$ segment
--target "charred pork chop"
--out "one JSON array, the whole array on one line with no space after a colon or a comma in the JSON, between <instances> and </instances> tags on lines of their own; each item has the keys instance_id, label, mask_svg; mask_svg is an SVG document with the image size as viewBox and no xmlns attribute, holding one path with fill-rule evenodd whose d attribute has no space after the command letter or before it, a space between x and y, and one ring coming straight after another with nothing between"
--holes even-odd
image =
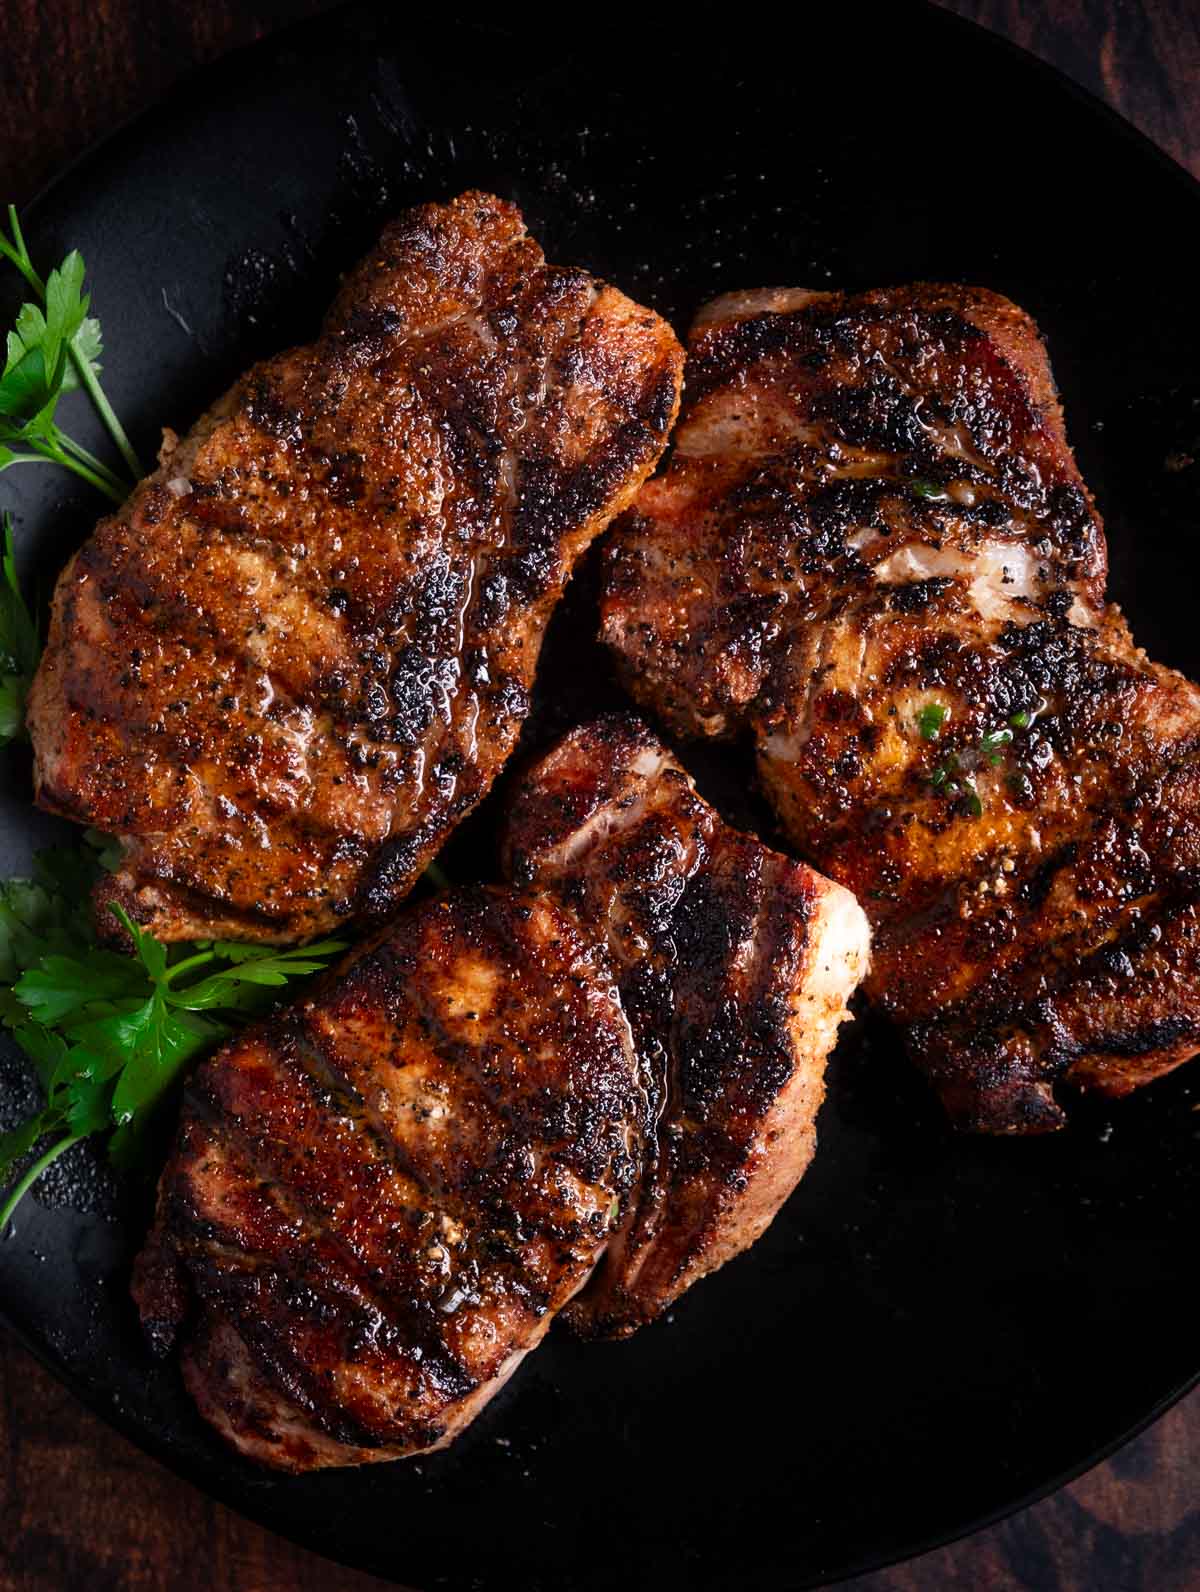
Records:
<instances>
[{"instance_id":1,"label":"charred pork chop","mask_svg":"<svg viewBox=\"0 0 1200 1592\"><path fill-rule=\"evenodd\" d=\"M577 557L641 483L662 452L677 405L682 352L666 323L581 270L548 266L512 204L474 192L403 215L341 288L318 342L256 365L94 534L59 580L45 655L28 701L40 804L121 837L124 858L110 890L163 940L219 935L280 942L309 938L352 912L382 917L401 899L450 830L487 790L519 733L545 624Z\"/></svg>"},{"instance_id":2,"label":"charred pork chop","mask_svg":"<svg viewBox=\"0 0 1200 1592\"><path fill-rule=\"evenodd\" d=\"M627 1021L597 941L549 897L504 890L463 890L408 908L383 940L335 974L313 998L249 1031L200 1068L188 1085L176 1147L161 1180L156 1224L135 1271L135 1294L146 1328L163 1351L182 1334L186 1383L206 1418L239 1450L262 1463L292 1471L389 1459L445 1444L479 1411L588 1276L604 1248L640 1162L639 1132L647 1111Z\"/></svg>"},{"instance_id":3,"label":"charred pork chop","mask_svg":"<svg viewBox=\"0 0 1200 1592\"><path fill-rule=\"evenodd\" d=\"M616 539L602 623L633 691L686 735L753 733L764 783L798 848L859 895L874 923L872 996L904 1026L910 1047L960 1124L1001 1133L1045 1130L1062 1124L1061 1081L1120 1095L1185 1061L1200 1045L1200 692L1177 673L1149 662L1104 594L1106 565L1102 525L1070 452L1044 347L1029 317L985 290L924 285L858 296L779 291L725 297L704 310L690 338L688 401L667 473L646 487Z\"/></svg>"},{"instance_id":4,"label":"charred pork chop","mask_svg":"<svg viewBox=\"0 0 1200 1592\"><path fill-rule=\"evenodd\" d=\"M802 1175L813 1153L826 1059L867 962L867 920L849 892L724 824L668 752L634 716L612 716L570 733L532 772L516 796L507 835L507 868L519 883L555 890L607 947L647 1078L650 1112L642 1179L596 1276L569 1312L582 1331L621 1336L661 1314L686 1288L756 1241Z\"/></svg>"}]
</instances>

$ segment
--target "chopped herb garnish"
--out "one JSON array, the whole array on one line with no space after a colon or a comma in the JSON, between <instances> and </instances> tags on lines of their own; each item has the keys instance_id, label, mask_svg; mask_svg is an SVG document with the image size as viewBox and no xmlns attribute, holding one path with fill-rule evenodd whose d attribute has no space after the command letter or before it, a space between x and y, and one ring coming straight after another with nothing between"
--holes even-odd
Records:
<instances>
[{"instance_id":1,"label":"chopped herb garnish","mask_svg":"<svg viewBox=\"0 0 1200 1592\"><path fill-rule=\"evenodd\" d=\"M169 947L136 925L119 907L112 907L134 945L133 957L97 944L88 896L104 857L92 848L59 848L38 854L31 880L10 880L0 886L0 1020L33 1063L46 1100L41 1110L0 1137L0 1178L46 1142L0 1209L0 1234L26 1191L49 1164L83 1136L108 1134L110 1158L127 1166L139 1156L153 1114L186 1063L272 1004L285 984L319 972L345 945L334 939L291 950L219 941Z\"/></svg>"},{"instance_id":2,"label":"chopped herb garnish","mask_svg":"<svg viewBox=\"0 0 1200 1592\"><path fill-rule=\"evenodd\" d=\"M999 749L1013 740L1013 734L1011 729L1003 728L984 735L980 745L980 753L994 766L998 766L1002 760L1002 755Z\"/></svg>"},{"instance_id":3,"label":"chopped herb garnish","mask_svg":"<svg viewBox=\"0 0 1200 1592\"><path fill-rule=\"evenodd\" d=\"M950 708L940 703L935 702L924 705L916 714L916 721L921 738L928 741L937 739L942 726L949 716Z\"/></svg>"},{"instance_id":4,"label":"chopped herb garnish","mask_svg":"<svg viewBox=\"0 0 1200 1592\"><path fill-rule=\"evenodd\" d=\"M1031 709L1023 709L1012 714L1009 719L1009 724L1018 729L1028 729L1042 715L1048 711L1049 703L1045 696L1040 696Z\"/></svg>"},{"instance_id":5,"label":"chopped herb garnish","mask_svg":"<svg viewBox=\"0 0 1200 1592\"><path fill-rule=\"evenodd\" d=\"M1013 741L1013 729L1002 727L984 734L977 748L963 753L951 752L929 776L930 785L937 793L964 799L968 810L974 818L983 815L983 804L970 773L985 763L993 767L999 767L1004 759L1003 748ZM921 714L917 715L923 736L928 740L934 737L926 734ZM940 717L934 727L934 736L942 721ZM936 711L944 713L938 705L933 705Z\"/></svg>"},{"instance_id":6,"label":"chopped herb garnish","mask_svg":"<svg viewBox=\"0 0 1200 1592\"><path fill-rule=\"evenodd\" d=\"M930 775L930 782L935 790L956 789L952 782L960 770L959 760L956 754L952 752L947 757Z\"/></svg>"},{"instance_id":7,"label":"chopped herb garnish","mask_svg":"<svg viewBox=\"0 0 1200 1592\"><path fill-rule=\"evenodd\" d=\"M978 818L983 815L983 804L972 779L964 772L963 766L957 754L952 752L929 776L931 786L938 794L964 800L971 817Z\"/></svg>"},{"instance_id":8,"label":"chopped herb garnish","mask_svg":"<svg viewBox=\"0 0 1200 1592\"><path fill-rule=\"evenodd\" d=\"M941 485L926 479L916 479L909 483L911 492L919 498L932 501L948 500L948 493Z\"/></svg>"}]
</instances>

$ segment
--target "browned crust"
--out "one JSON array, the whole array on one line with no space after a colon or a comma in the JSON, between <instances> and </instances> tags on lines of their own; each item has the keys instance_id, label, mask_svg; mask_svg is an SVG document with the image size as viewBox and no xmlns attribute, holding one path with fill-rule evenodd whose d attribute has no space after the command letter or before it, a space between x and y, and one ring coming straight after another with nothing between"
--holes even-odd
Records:
<instances>
[{"instance_id":1,"label":"browned crust","mask_svg":"<svg viewBox=\"0 0 1200 1592\"><path fill-rule=\"evenodd\" d=\"M557 891L608 947L646 1075L651 1116L645 1128L646 1162L639 1187L597 1275L566 1314L587 1335L623 1336L664 1313L686 1289L756 1241L805 1171L815 1146L815 1117L824 1093L824 1069L846 1002L866 964L866 925L848 895L812 870L727 827L696 791L682 768L639 718L608 714L571 732L532 769L515 794L504 839L506 868L512 878Z\"/></svg>"},{"instance_id":2,"label":"browned crust","mask_svg":"<svg viewBox=\"0 0 1200 1592\"><path fill-rule=\"evenodd\" d=\"M521 730L545 623L579 554L633 495L662 452L678 404L682 353L666 323L583 271L547 265L512 204L474 192L401 216L342 287L318 343L267 360L247 373L73 559L58 583L46 650L29 699L38 802L44 807L123 838L124 865L106 891L165 940L218 934L286 943L328 930L349 914L386 918L454 826L485 794Z\"/></svg>"},{"instance_id":3,"label":"browned crust","mask_svg":"<svg viewBox=\"0 0 1200 1592\"><path fill-rule=\"evenodd\" d=\"M686 402L668 472L645 487L612 539L603 626L629 688L685 735L748 734L757 742L761 779L796 845L863 900L875 929L871 994L905 1029L910 1048L960 1125L992 1132L1037 1132L1062 1126L1064 1082L1118 1095L1173 1068L1200 1047L1200 972L1194 940L1200 692L1176 673L1149 663L1104 595L1106 554L1102 524L1070 450L1045 348L1031 317L994 292L920 283L863 294L734 294L700 315L690 345ZM916 713L931 702L951 713L932 741L918 733Z\"/></svg>"},{"instance_id":4,"label":"browned crust","mask_svg":"<svg viewBox=\"0 0 1200 1592\"><path fill-rule=\"evenodd\" d=\"M562 907L538 895L462 889L406 911L374 948L353 958L311 999L246 1033L199 1069L187 1087L176 1144L160 1183L155 1226L134 1270L134 1294L147 1332L160 1353L182 1339L185 1377L201 1411L235 1447L262 1462L288 1471L398 1457L446 1443L486 1403L587 1277L608 1241L614 1209L636 1175L643 1097L627 1023L597 948Z\"/></svg>"}]
</instances>

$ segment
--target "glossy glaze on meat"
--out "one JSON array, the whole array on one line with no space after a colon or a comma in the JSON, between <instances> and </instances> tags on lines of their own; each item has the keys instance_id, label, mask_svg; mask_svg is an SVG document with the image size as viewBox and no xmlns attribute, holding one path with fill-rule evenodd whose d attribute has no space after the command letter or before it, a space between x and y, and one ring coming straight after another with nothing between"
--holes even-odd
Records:
<instances>
[{"instance_id":1,"label":"glossy glaze on meat","mask_svg":"<svg viewBox=\"0 0 1200 1592\"><path fill-rule=\"evenodd\" d=\"M589 1274L606 1245L639 1166L646 1105L630 1031L600 949L566 908L545 897L508 890L460 890L405 910L384 939L332 976L312 998L241 1036L198 1070L187 1087L175 1149L162 1178L155 1226L137 1266L134 1292L146 1329L162 1351L182 1337L185 1380L202 1413L241 1453L276 1468L299 1470L396 1458L448 1442L494 1393Z\"/></svg>"},{"instance_id":2,"label":"glossy glaze on meat","mask_svg":"<svg viewBox=\"0 0 1200 1592\"><path fill-rule=\"evenodd\" d=\"M125 857L110 891L163 940L215 935L283 942L312 937L351 913L383 918L404 895L449 831L484 795L520 731L545 623L579 554L630 497L660 456L677 406L682 352L663 321L581 270L548 266L513 205L477 192L402 215L342 287L317 343L260 363L177 444L119 512L105 519L59 580L46 651L28 703L41 805L121 837Z\"/></svg>"},{"instance_id":3,"label":"glossy glaze on meat","mask_svg":"<svg viewBox=\"0 0 1200 1592\"><path fill-rule=\"evenodd\" d=\"M867 920L848 891L727 826L698 794L681 766L636 716L602 718L571 733L528 774L515 799L506 836L506 869L519 883L555 890L607 947L646 1073L650 1112L642 1177L595 1279L568 1311L574 1325L585 1332L622 1336L664 1312L684 1290L757 1240L806 1169L815 1146L815 1118L824 1093L824 1069L850 996L867 968Z\"/></svg>"},{"instance_id":4,"label":"glossy glaze on meat","mask_svg":"<svg viewBox=\"0 0 1200 1592\"><path fill-rule=\"evenodd\" d=\"M603 624L632 690L686 735L753 734L764 784L799 849L858 895L874 922L872 996L905 1028L911 1050L960 1124L1005 1133L1059 1127L1063 1081L1120 1095L1192 1057L1200 1045L1200 692L1177 673L1153 664L1134 645L1118 609L1105 602L1105 546L1101 522L1071 454L1044 347L1029 317L985 290L921 285L856 297L783 291L727 296L703 312L691 336L685 410L667 473L648 484L615 538Z\"/></svg>"}]
</instances>

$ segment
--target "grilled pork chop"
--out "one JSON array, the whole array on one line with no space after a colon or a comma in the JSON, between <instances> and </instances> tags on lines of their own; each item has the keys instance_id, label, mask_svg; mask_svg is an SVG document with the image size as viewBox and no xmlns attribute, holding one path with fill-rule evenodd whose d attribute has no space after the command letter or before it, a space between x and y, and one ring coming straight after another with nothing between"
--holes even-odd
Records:
<instances>
[{"instance_id":1,"label":"grilled pork chop","mask_svg":"<svg viewBox=\"0 0 1200 1592\"><path fill-rule=\"evenodd\" d=\"M249 1031L200 1068L187 1088L176 1147L161 1180L156 1224L136 1269L134 1290L144 1323L161 1350L183 1333L185 1379L203 1414L238 1450L263 1463L293 1471L395 1458L447 1443L491 1397L589 1274L605 1246L639 1164L645 1103L628 1025L599 947L565 908L546 897L506 890L463 890L408 908L382 941L335 974L314 997Z\"/></svg>"},{"instance_id":2,"label":"grilled pork chop","mask_svg":"<svg viewBox=\"0 0 1200 1592\"><path fill-rule=\"evenodd\" d=\"M340 290L318 342L256 365L95 533L59 579L45 655L28 701L40 805L122 837L123 861L110 890L163 940L219 935L279 942L309 938L352 912L381 917L405 894L446 835L487 790L520 730L545 624L577 557L644 479L661 453L677 406L682 352L663 321L581 270L548 266L513 205L475 192L401 216Z\"/></svg>"},{"instance_id":3,"label":"grilled pork chop","mask_svg":"<svg viewBox=\"0 0 1200 1592\"><path fill-rule=\"evenodd\" d=\"M1119 1096L1184 1061L1200 1049L1200 692L1177 673L1147 661L1105 595L1103 526L1072 458L1044 348L1029 317L985 290L921 285L860 296L779 291L721 298L702 313L692 334L687 375L689 403L666 475L648 484L616 539L602 625L633 691L687 735L753 734L763 781L798 848L861 898L875 927L870 993L905 1028L911 1050L963 1126L1001 1132L1044 1131L1065 1120L1056 1090L1063 1080Z\"/></svg>"},{"instance_id":4,"label":"grilled pork chop","mask_svg":"<svg viewBox=\"0 0 1200 1592\"><path fill-rule=\"evenodd\" d=\"M665 1311L685 1289L757 1240L811 1160L827 1057L868 959L866 918L848 891L727 826L698 795L682 768L640 721L630 715L604 718L569 734L531 773L516 797L506 838L506 866L517 882L555 890L607 946L647 1079L650 1109L643 1176L594 1280L568 1311L574 1326L588 1333L622 1336Z\"/></svg>"}]
</instances>

